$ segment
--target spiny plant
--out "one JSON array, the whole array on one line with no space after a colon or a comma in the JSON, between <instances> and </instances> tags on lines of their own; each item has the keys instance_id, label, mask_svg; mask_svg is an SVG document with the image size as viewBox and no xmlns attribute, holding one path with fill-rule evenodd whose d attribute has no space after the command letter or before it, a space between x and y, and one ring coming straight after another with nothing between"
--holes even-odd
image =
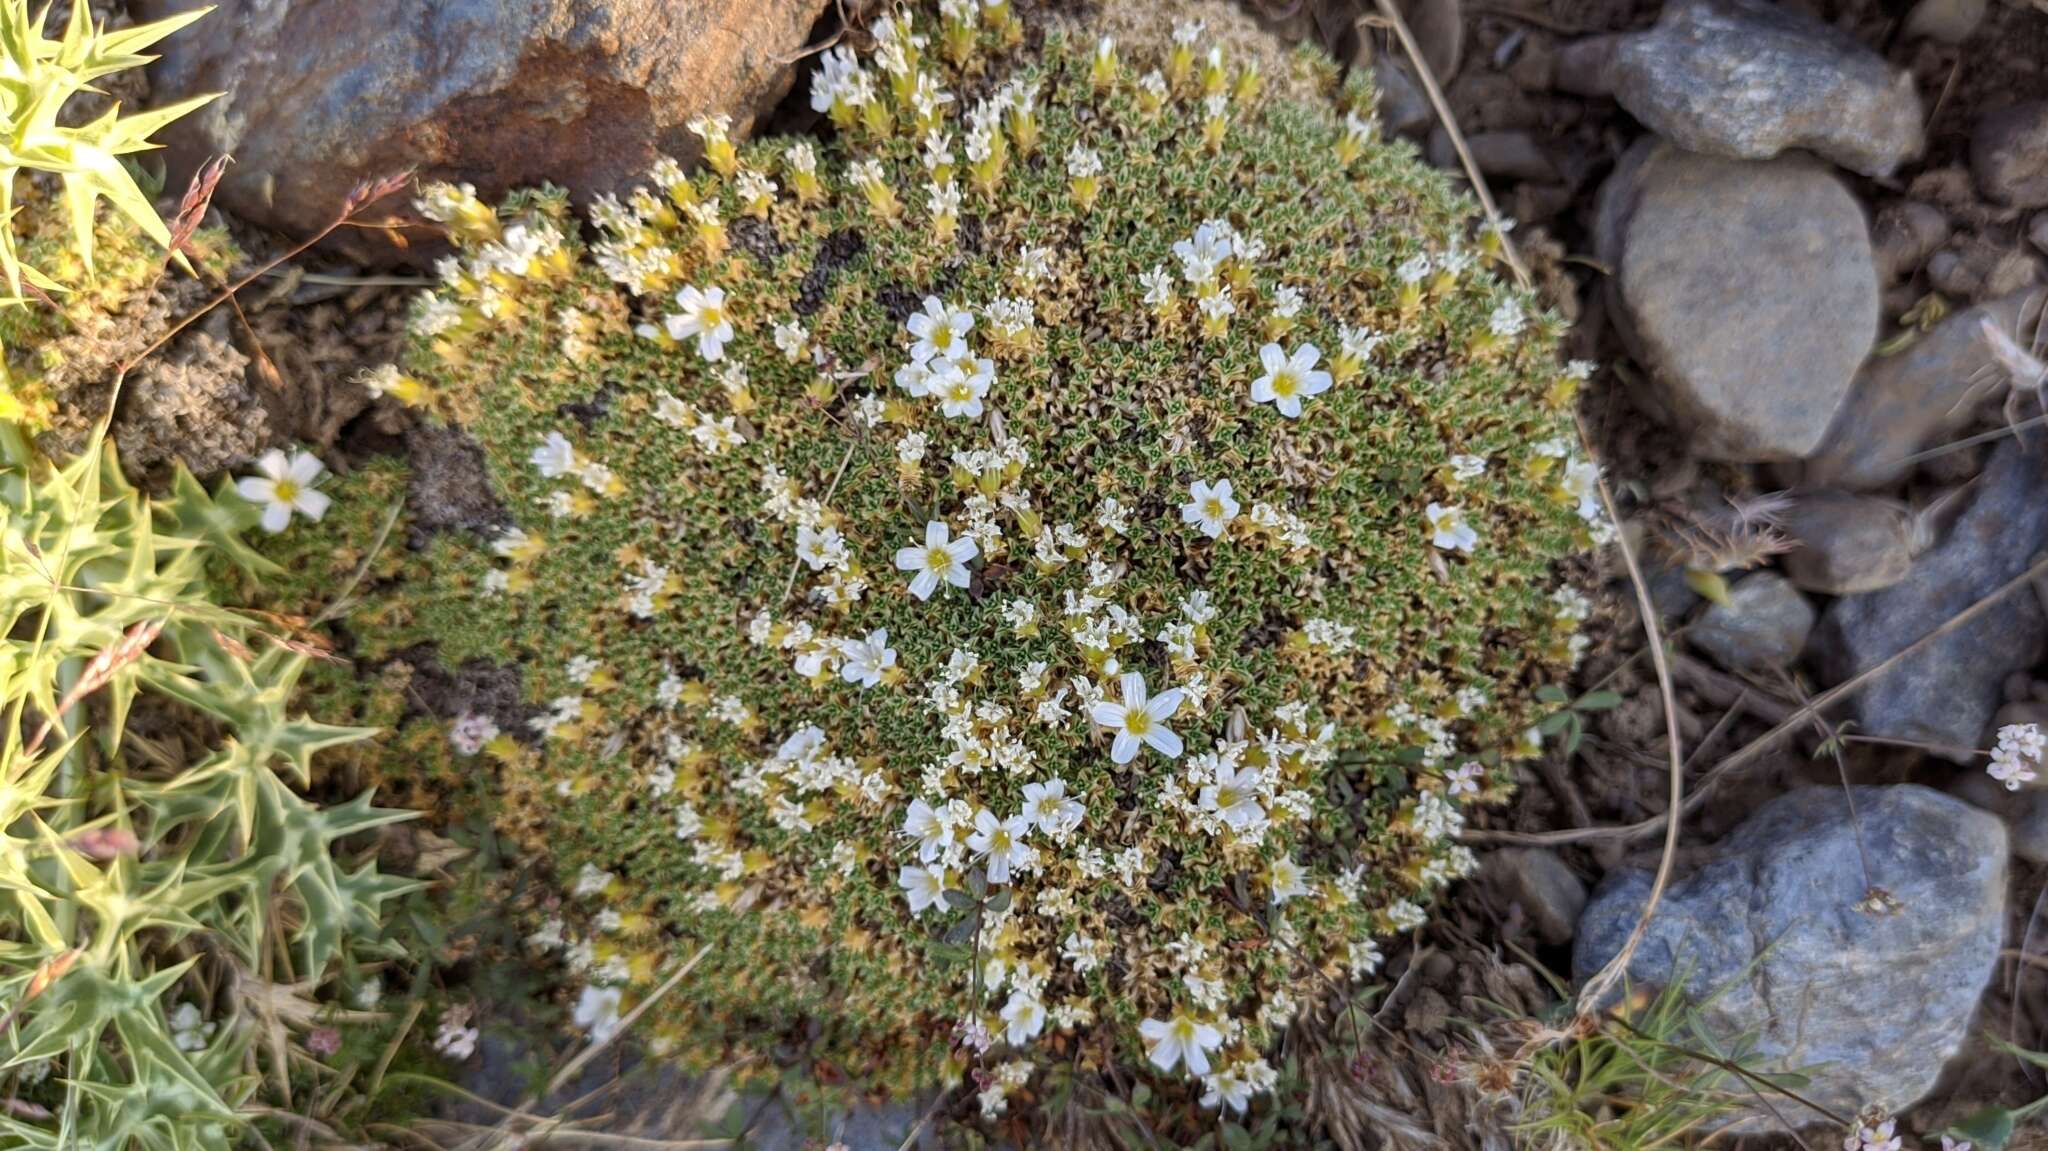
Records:
<instances>
[{"instance_id":1,"label":"spiny plant","mask_svg":"<svg viewBox=\"0 0 2048 1151\"><path fill-rule=\"evenodd\" d=\"M1151 1063L1158 1097L1244 1111L1275 1077L1265 1057L1302 1006L1374 976L1384 939L1422 925L1434 894L1474 863L1455 838L1464 802L1502 795L1538 741L1536 687L1573 662L1585 600L1556 577L1553 562L1606 534L1589 464L1573 458L1569 406L1585 367L1554 362L1558 321L1489 273L1502 245L1443 179L1379 137L1364 86L1311 105L1276 96L1187 25L1158 60L1026 30L1005 3L881 17L867 52L835 48L811 87L834 136L734 143L721 119L702 120L704 171L659 163L641 191L592 206L599 239L586 245L558 191L521 192L494 209L464 187L428 187L422 205L458 245L415 314L411 358L368 375L372 391L473 435L507 519L493 540L444 534L365 610L431 631L441 660L518 664L530 709L454 721L448 739L501 762L506 824L557 862L569 885L568 909L535 935L585 980L577 1015L601 1037L683 959L696 964L648 1019L656 1047L690 1061L793 1062L830 1081L899 1088L972 1074L984 1115L1000 1115L1048 1063L1089 1075ZM1329 92L1330 66L1300 57Z\"/></svg>"},{"instance_id":2,"label":"spiny plant","mask_svg":"<svg viewBox=\"0 0 2048 1151\"><path fill-rule=\"evenodd\" d=\"M46 36L50 5L31 12L28 0L0 0L0 142L0 280L4 280L0 310L25 307L92 281L95 271L95 236L99 205L105 201L114 217L184 264L170 231L121 158L157 147L149 138L161 128L216 97L197 95L142 113L123 116L117 103L79 124L66 114L76 96L96 92L94 80L154 61L143 50L212 11L203 7L118 31L94 24L86 0L74 0L58 38ZM42 267L23 258L20 216L37 228L46 217L41 213L19 213L16 201L25 174L53 177L69 237L67 268L54 258ZM0 419L19 419L21 406L4 381L0 381Z\"/></svg>"},{"instance_id":3,"label":"spiny plant","mask_svg":"<svg viewBox=\"0 0 2048 1151\"><path fill-rule=\"evenodd\" d=\"M7 713L0 751L0 891L12 907L0 934L0 1002L7 1003L0 1148L216 1148L251 1121L244 1109L261 1079L255 1019L318 989L379 934L382 905L415 885L345 861L340 842L410 814L371 807L369 796L325 808L302 796L316 752L365 738L367 730L320 723L292 710L308 651L249 615L218 606L205 569L216 554L267 567L240 539L261 513L226 488L212 497L182 471L171 499L153 501L128 484L104 441L61 467L35 455L18 427L0 422L0 695ZM282 1046L268 1049L272 1077L292 1074Z\"/></svg>"}]
</instances>

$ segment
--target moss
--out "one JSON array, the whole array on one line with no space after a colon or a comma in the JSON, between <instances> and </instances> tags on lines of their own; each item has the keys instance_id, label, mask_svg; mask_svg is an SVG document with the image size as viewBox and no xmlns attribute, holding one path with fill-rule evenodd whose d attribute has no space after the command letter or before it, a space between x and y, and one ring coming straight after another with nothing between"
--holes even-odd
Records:
<instances>
[{"instance_id":1,"label":"moss","mask_svg":"<svg viewBox=\"0 0 2048 1151\"><path fill-rule=\"evenodd\" d=\"M1107 63L1057 31L1027 50L1001 10L979 27L921 18L921 52L894 27L865 71L873 102L832 101L833 139L729 144L708 124L710 172L655 171L649 190L594 211L603 239L585 246L557 193L526 194L493 211L457 188L428 192L463 250L418 314L412 358L378 386L480 443L495 498L519 526L496 539L438 534L350 618L381 647L431 639L442 661L517 662L536 722L493 739L506 823L574 885L566 952L585 978L645 995L681 959L697 965L655 1013L663 1045L691 1062L792 1061L829 1080L900 1089L977 1066L991 1111L1043 1061L1142 1063L1147 1021L1187 1017L1220 1030L1203 1094L1271 1081L1261 1060L1293 1010L1373 971L1376 941L1414 926L1434 893L1472 861L1448 836L1466 792L1503 793L1539 709L1532 692L1570 660L1573 613L1552 566L1602 528L1566 451L1572 379L1553 361L1558 323L1490 274L1497 238L1473 235L1470 205L1412 155L1333 105L1274 95L1198 42ZM994 883L965 826L933 842L950 894L914 915L898 882L921 855L903 829L913 802L1011 817L1052 778L1082 807L1077 827L1035 827L1012 880ZM995 373L978 415L954 417L892 382L911 356L905 320L931 299L975 315L967 342ZM1189 694L1169 721L1186 748L1116 763L1083 698L1131 673ZM979 542L968 584L916 599L892 559L936 521ZM1291 419L1251 398L1267 343L1289 352L1312 342L1338 378ZM955 220L935 219L914 92L919 72L958 98L940 110L960 202ZM1234 828L1199 798L1230 767L1257 769L1256 820ZM1217 539L1182 521L1192 483L1226 479L1242 505ZM685 294L722 289L731 339L669 338ZM1212 278L1186 278L1174 248L1204 227L1238 242ZM895 665L868 688L850 679L847 645L885 630ZM1459 509L1478 537L1468 551L1430 520L1431 505ZM1238 312L1207 332L1197 300L1227 285ZM1076 145L1100 155L1092 203L1069 167ZM1150 303L1141 276L1160 268L1172 300ZM1157 67L1168 93L1155 109L1144 76ZM820 568L798 558L828 528ZM1069 715L1041 723L1040 705L1056 697ZM1034 1004L1052 1019L1027 1037Z\"/></svg>"}]
</instances>

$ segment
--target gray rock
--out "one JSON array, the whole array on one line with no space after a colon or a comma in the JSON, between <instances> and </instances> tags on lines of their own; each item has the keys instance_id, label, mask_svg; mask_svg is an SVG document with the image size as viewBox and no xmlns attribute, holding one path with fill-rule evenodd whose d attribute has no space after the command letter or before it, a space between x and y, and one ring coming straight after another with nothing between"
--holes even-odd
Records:
<instances>
[{"instance_id":1,"label":"gray rock","mask_svg":"<svg viewBox=\"0 0 2048 1151\"><path fill-rule=\"evenodd\" d=\"M1655 27L1625 39L1616 51L1611 76L1616 100L1647 127L1691 151L1760 160L1791 149L1807 149L1867 176L1883 177L1922 149L1922 113L1910 72L1895 68L1854 38L1791 9L1759 0L1679 0L1666 6Z\"/></svg>"},{"instance_id":2,"label":"gray rock","mask_svg":"<svg viewBox=\"0 0 2048 1151\"><path fill-rule=\"evenodd\" d=\"M1873 258L1880 284L1889 285L1909 276L1935 251L1951 237L1952 229L1946 214L1935 206L1914 200L1902 200L1889 203L1879 210L1872 224Z\"/></svg>"},{"instance_id":3,"label":"gray rock","mask_svg":"<svg viewBox=\"0 0 2048 1151\"><path fill-rule=\"evenodd\" d=\"M1799 658L1814 624L1816 611L1795 586L1775 572L1758 571L1741 579L1730 586L1727 603L1711 603L1686 633L1691 644L1725 668L1734 671L1766 671L1786 668Z\"/></svg>"},{"instance_id":4,"label":"gray rock","mask_svg":"<svg viewBox=\"0 0 2048 1151\"><path fill-rule=\"evenodd\" d=\"M1591 97L1610 96L1613 92L1613 68L1615 58L1626 35L1594 35L1567 42L1559 47L1555 65L1554 82L1557 89L1570 94Z\"/></svg>"},{"instance_id":5,"label":"gray rock","mask_svg":"<svg viewBox=\"0 0 2048 1151\"><path fill-rule=\"evenodd\" d=\"M2048 206L2048 101L2030 101L1983 115L1973 130L1970 145L1970 164L1977 186L1989 197L2011 206L2028 208Z\"/></svg>"},{"instance_id":6,"label":"gray rock","mask_svg":"<svg viewBox=\"0 0 2048 1151\"><path fill-rule=\"evenodd\" d=\"M1955 237L1948 247L1933 254L1927 261L1928 278L1931 285L1950 298L1979 302L2016 293L2035 284L2040 277L2040 258L2025 248L1977 233Z\"/></svg>"},{"instance_id":7,"label":"gray rock","mask_svg":"<svg viewBox=\"0 0 2048 1151\"><path fill-rule=\"evenodd\" d=\"M1399 65L1390 60L1382 60L1373 66L1373 79L1377 93L1376 110L1383 127L1392 136L1415 136L1427 131L1434 120L1434 114L1425 94L1415 80Z\"/></svg>"},{"instance_id":8,"label":"gray rock","mask_svg":"<svg viewBox=\"0 0 2048 1151\"><path fill-rule=\"evenodd\" d=\"M1548 945L1559 945L1569 942L1588 898L1587 885L1552 851L1540 848L1504 848L1488 854L1482 861L1480 881L1510 907L1520 908L1538 941Z\"/></svg>"},{"instance_id":9,"label":"gray rock","mask_svg":"<svg viewBox=\"0 0 2048 1151\"><path fill-rule=\"evenodd\" d=\"M1989 0L1918 0L1907 19L1904 33L1908 39L1929 39L1952 46L1968 39L1981 23L1989 7Z\"/></svg>"},{"instance_id":10,"label":"gray rock","mask_svg":"<svg viewBox=\"0 0 2048 1151\"><path fill-rule=\"evenodd\" d=\"M1791 505L1779 518L1785 532L1797 546L1781 558L1784 573L1801 589L1831 595L1843 595L1875 591L1899 582L1908 574L1913 560L1929 543L1919 517L1898 501L1842 491L1823 490L1794 493Z\"/></svg>"},{"instance_id":11,"label":"gray rock","mask_svg":"<svg viewBox=\"0 0 2048 1151\"><path fill-rule=\"evenodd\" d=\"M2006 825L2011 853L2014 857L2036 865L2048 863L2048 792L2034 788L2010 791L1980 768L1964 770L1949 787L1949 793L2001 819Z\"/></svg>"},{"instance_id":12,"label":"gray rock","mask_svg":"<svg viewBox=\"0 0 2048 1151\"><path fill-rule=\"evenodd\" d=\"M1475 163L1483 174L1509 181L1556 182L1559 178L1559 172L1548 154L1530 132L1517 130L1474 133L1466 141Z\"/></svg>"},{"instance_id":13,"label":"gray rock","mask_svg":"<svg viewBox=\"0 0 2048 1151\"><path fill-rule=\"evenodd\" d=\"M1622 331L1652 370L1656 405L1688 433L1692 450L1706 458L1753 462L1797 459L1814 450L1826 433L1877 330L1879 293L1866 222L1857 201L1834 175L1804 157L1748 162L1693 154L1647 141L1626 154L1601 192L1595 228L1598 253L1619 272L1610 282Z\"/></svg>"},{"instance_id":14,"label":"gray rock","mask_svg":"<svg viewBox=\"0 0 2048 1151\"><path fill-rule=\"evenodd\" d=\"M1914 467L1908 458L1934 442L1952 437L1975 420L1977 406L1987 397L2001 393L2004 384L1980 325L1988 318L2007 333L2031 332L2042 319L2043 293L2027 291L1954 313L1898 353L1869 359L1858 374L1852 391L1818 449L1805 462L1802 482L1810 486L1868 489L1891 485Z\"/></svg>"},{"instance_id":15,"label":"gray rock","mask_svg":"<svg viewBox=\"0 0 2048 1151\"><path fill-rule=\"evenodd\" d=\"M174 157L173 188L205 158L226 152L236 159L219 186L217 201L245 219L293 235L310 234L328 222L356 183L416 167L423 177L473 181L487 197L549 180L586 195L636 183L660 153L692 163L700 146L686 124L703 114L730 113L739 133L786 92L796 71L787 64L799 54L828 0L726 0L683 4L641 0L267 0L222 6L196 28L162 43L150 76L158 92L226 94L163 133ZM197 7L202 0L137 0L134 15L142 21Z\"/></svg>"},{"instance_id":16,"label":"gray rock","mask_svg":"<svg viewBox=\"0 0 2048 1151\"><path fill-rule=\"evenodd\" d=\"M1959 1046L1995 963L2005 925L2007 837L1998 820L1950 796L1916 785L1854 788L1861 844L1842 788L1798 790L1769 802L1711 849L1706 862L1667 890L1629 967L1633 981L1662 987L1681 975L1706 1027L1729 1044L1747 1033L1763 1070L1802 1071L1812 1078L1801 1093L1845 1115L1867 1105L1899 1111L1926 1093ZM1648 871L1610 872L1579 921L1573 968L1586 978L1617 954L1635 925L1652 883ZM1778 1114L1795 1127L1822 1121L1818 1114L1779 1098L1742 1118L1740 1131L1782 1130ZM1858 910L1867 893L1862 853L1868 852L1870 883L1894 896L1899 909L1889 914Z\"/></svg>"},{"instance_id":17,"label":"gray rock","mask_svg":"<svg viewBox=\"0 0 2048 1151\"><path fill-rule=\"evenodd\" d=\"M2028 237L2033 246L2044 253L2048 253L2048 212L2043 212L2034 216L2029 225Z\"/></svg>"},{"instance_id":18,"label":"gray rock","mask_svg":"<svg viewBox=\"0 0 2048 1151\"><path fill-rule=\"evenodd\" d=\"M1892 657L2026 570L2048 537L2048 453L2007 439L1994 452L1947 536L1914 563L1906 579L1882 590L1837 599L1822 616L1815 638L1816 664L1829 683L1839 683ZM1865 734L1929 741L1955 748L1972 748L2000 702L2002 682L2008 674L2030 666L2040 657L2048 628L2039 599L2022 588L1862 687L1845 706Z\"/></svg>"}]
</instances>

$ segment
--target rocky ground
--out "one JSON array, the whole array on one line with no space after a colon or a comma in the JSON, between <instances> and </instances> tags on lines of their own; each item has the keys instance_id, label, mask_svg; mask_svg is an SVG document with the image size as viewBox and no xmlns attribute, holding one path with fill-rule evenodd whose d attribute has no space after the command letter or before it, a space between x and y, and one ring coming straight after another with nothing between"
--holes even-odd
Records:
<instances>
[{"instance_id":1,"label":"rocky ground","mask_svg":"<svg viewBox=\"0 0 2048 1151\"><path fill-rule=\"evenodd\" d=\"M2007 791L1984 773L1984 754L2000 724L2048 721L2048 579L2039 579L2048 538L2048 9L2015 0L1414 0L1411 21L1468 146L1554 306L1575 321L1570 352L1602 363L1583 410L1627 520L1670 651L1687 784L1678 872L1632 970L1652 983L1682 969L1730 1032L1753 1032L1761 1059L1813 1070L1809 1099L1844 1113L1873 1102L1905 1111L1904 1131L1932 1132L1987 1103L2023 1104L2043 1086L1984 1036L2048 1049L2039 909L2048 872L2048 790ZM1532 768L1515 805L1475 822L1484 870L1390 966L1383 1055L1360 1072L1364 1113L1399 1146L1499 1146L1502 1117L1442 1072L1474 1043L1465 1021L1546 1008L1543 967L1563 979L1598 968L1637 922L1667 811L1667 727L1631 584L1612 548L1584 573L1603 594L1580 690L1618 693L1615 706L1587 707L1584 737ZM250 92L176 142L183 156L233 146L245 155L221 200L252 252L278 243L254 223L310 229L380 157L407 155L503 178L520 115L547 121L549 175L604 182L621 149L665 148L702 101L633 102L620 89L627 67L559 19L570 0L523 0L495 34L517 42L443 91L407 85L388 103L344 114L279 93ZM336 467L363 453L430 444L352 382L357 369L393 356L414 243L394 229L295 263L242 295L242 317L202 332L239 355L270 436L316 443ZM1448 170L1462 165L1413 68L1359 0L1295 0L1254 9L1271 30L1378 69L1384 122ZM734 38L721 97L786 125L804 118L800 102L774 110L799 44L832 33L776 4ZM241 23L159 66L158 82L295 75L272 58L305 39L284 3L221 16ZM517 95L542 64L570 77L587 102L569 121ZM612 1103L645 1126L678 1092L658 1081ZM497 1071L531 1057L487 1047L474 1086L518 1093ZM651 53L667 30L623 18L610 32ZM351 67L374 67L386 23L370 20ZM1743 1130L1767 1131L1812 1115L1765 1108Z\"/></svg>"}]
</instances>

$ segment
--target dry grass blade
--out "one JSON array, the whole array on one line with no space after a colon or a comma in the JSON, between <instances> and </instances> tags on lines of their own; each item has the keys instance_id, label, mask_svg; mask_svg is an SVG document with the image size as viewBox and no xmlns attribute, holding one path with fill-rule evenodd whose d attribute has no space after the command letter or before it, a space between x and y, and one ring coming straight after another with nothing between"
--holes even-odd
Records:
<instances>
[{"instance_id":1,"label":"dry grass blade","mask_svg":"<svg viewBox=\"0 0 2048 1151\"><path fill-rule=\"evenodd\" d=\"M58 721L84 699L106 686L119 671L139 660L163 629L166 621L160 619L144 621L131 626L121 639L101 650L84 668L78 680L61 699L55 715L46 717L23 750L24 757L33 758L39 751Z\"/></svg>"},{"instance_id":2,"label":"dry grass blade","mask_svg":"<svg viewBox=\"0 0 2048 1151\"><path fill-rule=\"evenodd\" d=\"M1622 977L1646 933L1650 921L1667 886L1674 867L1685 786L1685 759L1677 720L1678 710L1674 685L1657 612L1634 549L1625 532L1616 531L1616 543L1632 583L1659 689L1667 735L1669 796L1667 811L1673 815L1667 823L1662 855L1650 891L1638 921L1620 950L1581 990L1575 1008L1581 1017L1592 1016ZM1605 476L1596 476L1597 487L1609 520L1618 525L1620 518ZM1582 446L1590 458L1593 454L1582 420L1577 425Z\"/></svg>"},{"instance_id":3,"label":"dry grass blade","mask_svg":"<svg viewBox=\"0 0 2048 1151\"><path fill-rule=\"evenodd\" d=\"M1382 21L1392 29L1415 68L1433 109L1449 138L1486 217L1502 241L1502 250L1520 286L1527 291L1533 287L1533 279L1514 247L1507 239L1502 223L1503 219L1467 145L1463 134L1451 112L1440 85L1393 0L1376 0Z\"/></svg>"}]
</instances>

